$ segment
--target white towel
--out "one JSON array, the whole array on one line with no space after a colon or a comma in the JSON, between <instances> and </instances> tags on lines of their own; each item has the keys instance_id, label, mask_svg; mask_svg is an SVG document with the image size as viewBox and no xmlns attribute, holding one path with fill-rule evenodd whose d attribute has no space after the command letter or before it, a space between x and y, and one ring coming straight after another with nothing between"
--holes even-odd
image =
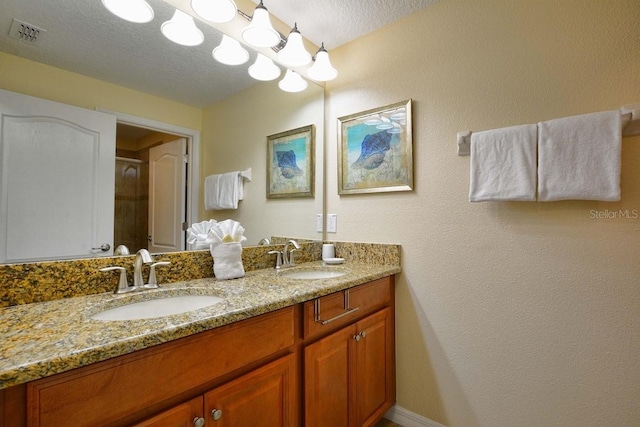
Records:
<instances>
[{"instance_id":1,"label":"white towel","mask_svg":"<svg viewBox=\"0 0 640 427\"><path fill-rule=\"evenodd\" d=\"M210 247L210 251L214 261L213 268L215 276L217 280L225 280L244 277L245 276L245 272L242 261L242 248L241 243L237 242L232 243L212 243Z\"/></svg>"},{"instance_id":2,"label":"white towel","mask_svg":"<svg viewBox=\"0 0 640 427\"><path fill-rule=\"evenodd\" d=\"M470 186L469 198L470 202L491 201L535 201L536 177L536 145L537 129L536 125L529 124L479 132L474 132L471 137Z\"/></svg>"},{"instance_id":3,"label":"white towel","mask_svg":"<svg viewBox=\"0 0 640 427\"><path fill-rule=\"evenodd\" d=\"M539 135L538 200L543 201L568 200L589 200L616 201L620 200L621 138L621 115L619 110L615 110L556 119L539 123Z\"/></svg>"},{"instance_id":4,"label":"white towel","mask_svg":"<svg viewBox=\"0 0 640 427\"><path fill-rule=\"evenodd\" d=\"M238 205L238 201L243 199L243 180L239 171L222 174L206 176L204 184L204 196L205 210L212 210L237 209Z\"/></svg>"}]
</instances>

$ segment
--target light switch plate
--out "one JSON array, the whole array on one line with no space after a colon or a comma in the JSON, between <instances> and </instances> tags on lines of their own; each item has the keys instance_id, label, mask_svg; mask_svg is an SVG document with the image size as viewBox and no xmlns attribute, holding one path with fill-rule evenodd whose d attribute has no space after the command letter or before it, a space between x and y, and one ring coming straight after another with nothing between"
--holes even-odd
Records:
<instances>
[{"instance_id":1,"label":"light switch plate","mask_svg":"<svg viewBox=\"0 0 640 427\"><path fill-rule=\"evenodd\" d=\"M332 233L336 233L337 231L337 214L327 214L327 232Z\"/></svg>"},{"instance_id":2,"label":"light switch plate","mask_svg":"<svg viewBox=\"0 0 640 427\"><path fill-rule=\"evenodd\" d=\"M323 232L323 214L316 214L316 229L319 233Z\"/></svg>"}]
</instances>

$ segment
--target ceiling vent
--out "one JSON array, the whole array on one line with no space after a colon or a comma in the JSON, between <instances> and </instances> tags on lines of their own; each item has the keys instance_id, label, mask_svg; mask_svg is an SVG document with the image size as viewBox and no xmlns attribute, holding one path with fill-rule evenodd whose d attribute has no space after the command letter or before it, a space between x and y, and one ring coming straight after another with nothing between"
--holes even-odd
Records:
<instances>
[{"instance_id":1,"label":"ceiling vent","mask_svg":"<svg viewBox=\"0 0 640 427\"><path fill-rule=\"evenodd\" d=\"M9 34L12 37L34 44L40 41L46 32L46 30L40 28L30 24L21 21L14 18Z\"/></svg>"}]
</instances>

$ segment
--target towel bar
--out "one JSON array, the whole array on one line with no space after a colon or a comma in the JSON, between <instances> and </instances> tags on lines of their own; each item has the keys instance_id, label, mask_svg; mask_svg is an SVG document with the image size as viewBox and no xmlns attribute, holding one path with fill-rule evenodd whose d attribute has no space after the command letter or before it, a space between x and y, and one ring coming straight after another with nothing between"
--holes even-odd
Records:
<instances>
[{"instance_id":1,"label":"towel bar","mask_svg":"<svg viewBox=\"0 0 640 427\"><path fill-rule=\"evenodd\" d=\"M621 114L622 136L629 136L640 135L640 103L620 107ZM472 131L463 131L457 133L457 149L458 156L469 156L471 152L471 139Z\"/></svg>"}]
</instances>

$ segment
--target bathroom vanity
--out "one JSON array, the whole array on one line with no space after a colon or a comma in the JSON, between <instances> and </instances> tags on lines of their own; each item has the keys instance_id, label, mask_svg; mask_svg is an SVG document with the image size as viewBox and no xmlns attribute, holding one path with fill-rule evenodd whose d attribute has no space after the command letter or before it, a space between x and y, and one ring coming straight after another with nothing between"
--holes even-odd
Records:
<instances>
[{"instance_id":1,"label":"bathroom vanity","mask_svg":"<svg viewBox=\"0 0 640 427\"><path fill-rule=\"evenodd\" d=\"M0 351L9 358L0 364L0 424L4 426L94 426L98 425L179 426L373 426L395 402L394 275L400 271L399 266L346 263L341 269L345 275L328 279L298 280L275 274L272 269L248 272L246 278L230 281L203 279L169 285L163 288L206 288L219 294L225 301L208 308L167 318L124 322L103 322L91 319L90 314L114 296L94 295L6 309L0 313L0 323L10 331L12 322L20 322L30 330L4 336ZM24 355L5 340L11 338L16 346L24 345ZM303 264L304 268L322 268L319 262ZM63 332L54 330L56 312ZM48 338L38 337L38 329L49 334ZM33 345L42 344L42 355ZM43 312L28 315L29 309Z\"/></svg>"}]
</instances>

